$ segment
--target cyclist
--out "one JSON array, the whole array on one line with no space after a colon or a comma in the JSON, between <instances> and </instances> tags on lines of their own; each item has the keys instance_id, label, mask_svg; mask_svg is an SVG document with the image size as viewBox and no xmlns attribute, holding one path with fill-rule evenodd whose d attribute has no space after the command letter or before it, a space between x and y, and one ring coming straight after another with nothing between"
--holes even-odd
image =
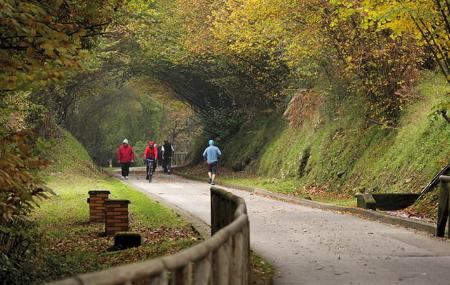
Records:
<instances>
[{"instance_id":1,"label":"cyclist","mask_svg":"<svg viewBox=\"0 0 450 285\"><path fill-rule=\"evenodd\" d=\"M155 171L156 167L156 161L158 158L158 152L156 147L154 141L148 141L148 143L144 151L144 157L146 161L147 169L147 173L146 178L148 181L149 177L148 173L149 169L149 163L152 162L153 168L152 170Z\"/></svg>"},{"instance_id":2,"label":"cyclist","mask_svg":"<svg viewBox=\"0 0 450 285\"><path fill-rule=\"evenodd\" d=\"M208 167L208 174L209 178L207 182L214 186L214 182L217 171L218 163L219 158L222 154L220 150L217 146L214 145L214 140L209 140L208 142L209 146L204 150L203 155L204 159L207 161Z\"/></svg>"}]
</instances>

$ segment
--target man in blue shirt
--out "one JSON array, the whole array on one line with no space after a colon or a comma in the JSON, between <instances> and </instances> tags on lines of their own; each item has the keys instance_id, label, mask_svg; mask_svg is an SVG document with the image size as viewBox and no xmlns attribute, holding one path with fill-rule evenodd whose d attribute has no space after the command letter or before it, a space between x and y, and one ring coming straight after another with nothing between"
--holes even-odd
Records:
<instances>
[{"instance_id":1,"label":"man in blue shirt","mask_svg":"<svg viewBox=\"0 0 450 285\"><path fill-rule=\"evenodd\" d=\"M208 174L209 178L207 182L214 186L214 181L217 171L218 162L220 155L221 157L221 152L219 148L218 147L214 145L214 141L210 139L208 143L210 145L204 150L203 155L204 159L207 161L208 167Z\"/></svg>"}]
</instances>

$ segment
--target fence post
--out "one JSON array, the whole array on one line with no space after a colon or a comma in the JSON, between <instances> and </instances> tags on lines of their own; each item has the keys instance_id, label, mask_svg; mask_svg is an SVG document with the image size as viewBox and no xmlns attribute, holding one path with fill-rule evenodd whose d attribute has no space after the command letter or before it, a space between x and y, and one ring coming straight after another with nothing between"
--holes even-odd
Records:
<instances>
[{"instance_id":1,"label":"fence post","mask_svg":"<svg viewBox=\"0 0 450 285\"><path fill-rule=\"evenodd\" d=\"M440 190L438 212L437 224L436 231L436 237L444 237L446 225L448 221L448 226L449 230L447 236L450 237L450 222L449 211L450 197L449 188L450 176L441 175L439 179L441 185Z\"/></svg>"},{"instance_id":2,"label":"fence post","mask_svg":"<svg viewBox=\"0 0 450 285\"><path fill-rule=\"evenodd\" d=\"M214 263L215 271L214 269L215 274L213 282L214 285L235 285L230 283L229 284L230 279L231 269L231 252L230 239L229 239L219 247L214 254L216 258Z\"/></svg>"},{"instance_id":3,"label":"fence post","mask_svg":"<svg viewBox=\"0 0 450 285\"><path fill-rule=\"evenodd\" d=\"M220 230L220 216L220 208L219 210L220 204L220 198L218 194L217 194L213 191L211 191L211 235L213 235L218 231Z\"/></svg>"},{"instance_id":4,"label":"fence post","mask_svg":"<svg viewBox=\"0 0 450 285\"><path fill-rule=\"evenodd\" d=\"M243 279L242 285L246 285L250 284L250 269L251 271L250 264L250 227L248 219L247 220L247 225L242 229L243 237L243 251L242 249L243 255L243 267L242 265L243 271L243 276L242 281Z\"/></svg>"},{"instance_id":5,"label":"fence post","mask_svg":"<svg viewBox=\"0 0 450 285\"><path fill-rule=\"evenodd\" d=\"M171 284L178 285L192 285L193 272L192 263L189 262L185 267L178 269L173 272L172 280Z\"/></svg>"},{"instance_id":6,"label":"fence post","mask_svg":"<svg viewBox=\"0 0 450 285\"><path fill-rule=\"evenodd\" d=\"M243 270L244 264L244 255L246 254L244 250L244 236L242 232L237 232L233 237L233 259L232 270L233 274L231 277L231 284L241 285L245 283L243 283L244 273L245 270Z\"/></svg>"},{"instance_id":7,"label":"fence post","mask_svg":"<svg viewBox=\"0 0 450 285\"><path fill-rule=\"evenodd\" d=\"M169 284L169 279L168 274L166 270L163 270L159 275L155 276L151 276L150 280L149 285L165 285Z\"/></svg>"},{"instance_id":8,"label":"fence post","mask_svg":"<svg viewBox=\"0 0 450 285\"><path fill-rule=\"evenodd\" d=\"M193 277L194 281L193 284L196 285L209 285L213 284L212 281L212 253L210 252L206 257L200 260L195 262L194 267Z\"/></svg>"}]
</instances>

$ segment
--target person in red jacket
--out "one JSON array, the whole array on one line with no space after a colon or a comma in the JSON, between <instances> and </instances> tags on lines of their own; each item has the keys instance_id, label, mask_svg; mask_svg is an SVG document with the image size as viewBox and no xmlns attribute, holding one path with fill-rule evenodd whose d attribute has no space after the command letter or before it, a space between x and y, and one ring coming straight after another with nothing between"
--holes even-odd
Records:
<instances>
[{"instance_id":1,"label":"person in red jacket","mask_svg":"<svg viewBox=\"0 0 450 285\"><path fill-rule=\"evenodd\" d=\"M122 172L122 177L127 180L129 175L129 170L130 164L134 162L134 152L132 146L130 145L129 144L127 139L124 139L117 152L117 162L121 164Z\"/></svg>"},{"instance_id":2,"label":"person in red jacket","mask_svg":"<svg viewBox=\"0 0 450 285\"><path fill-rule=\"evenodd\" d=\"M144 151L144 159L146 160L147 168L147 172L145 173L148 173L148 160L153 160L153 171L155 171L156 167L156 162L158 158L158 151L154 141L148 141L148 143ZM146 178L147 179L149 179L148 174Z\"/></svg>"}]
</instances>

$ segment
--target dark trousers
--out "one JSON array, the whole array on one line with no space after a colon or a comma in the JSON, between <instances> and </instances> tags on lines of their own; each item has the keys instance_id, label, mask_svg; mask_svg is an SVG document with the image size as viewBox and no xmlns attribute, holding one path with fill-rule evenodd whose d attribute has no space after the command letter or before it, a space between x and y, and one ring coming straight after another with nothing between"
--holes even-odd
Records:
<instances>
[{"instance_id":1,"label":"dark trousers","mask_svg":"<svg viewBox=\"0 0 450 285\"><path fill-rule=\"evenodd\" d=\"M121 163L122 176L125 177L129 176L129 168L131 163Z\"/></svg>"},{"instance_id":2,"label":"dark trousers","mask_svg":"<svg viewBox=\"0 0 450 285\"><path fill-rule=\"evenodd\" d=\"M438 213L437 223L436 236L441 237L445 236L445 228L448 221L448 225L449 231L447 234L448 237L450 237L450 225L449 208L450 200L449 187L449 183L443 182L441 182L440 196L439 200Z\"/></svg>"},{"instance_id":3,"label":"dark trousers","mask_svg":"<svg viewBox=\"0 0 450 285\"><path fill-rule=\"evenodd\" d=\"M171 172L171 157L166 157L165 159L164 157L163 164L164 172L169 173Z\"/></svg>"}]
</instances>

